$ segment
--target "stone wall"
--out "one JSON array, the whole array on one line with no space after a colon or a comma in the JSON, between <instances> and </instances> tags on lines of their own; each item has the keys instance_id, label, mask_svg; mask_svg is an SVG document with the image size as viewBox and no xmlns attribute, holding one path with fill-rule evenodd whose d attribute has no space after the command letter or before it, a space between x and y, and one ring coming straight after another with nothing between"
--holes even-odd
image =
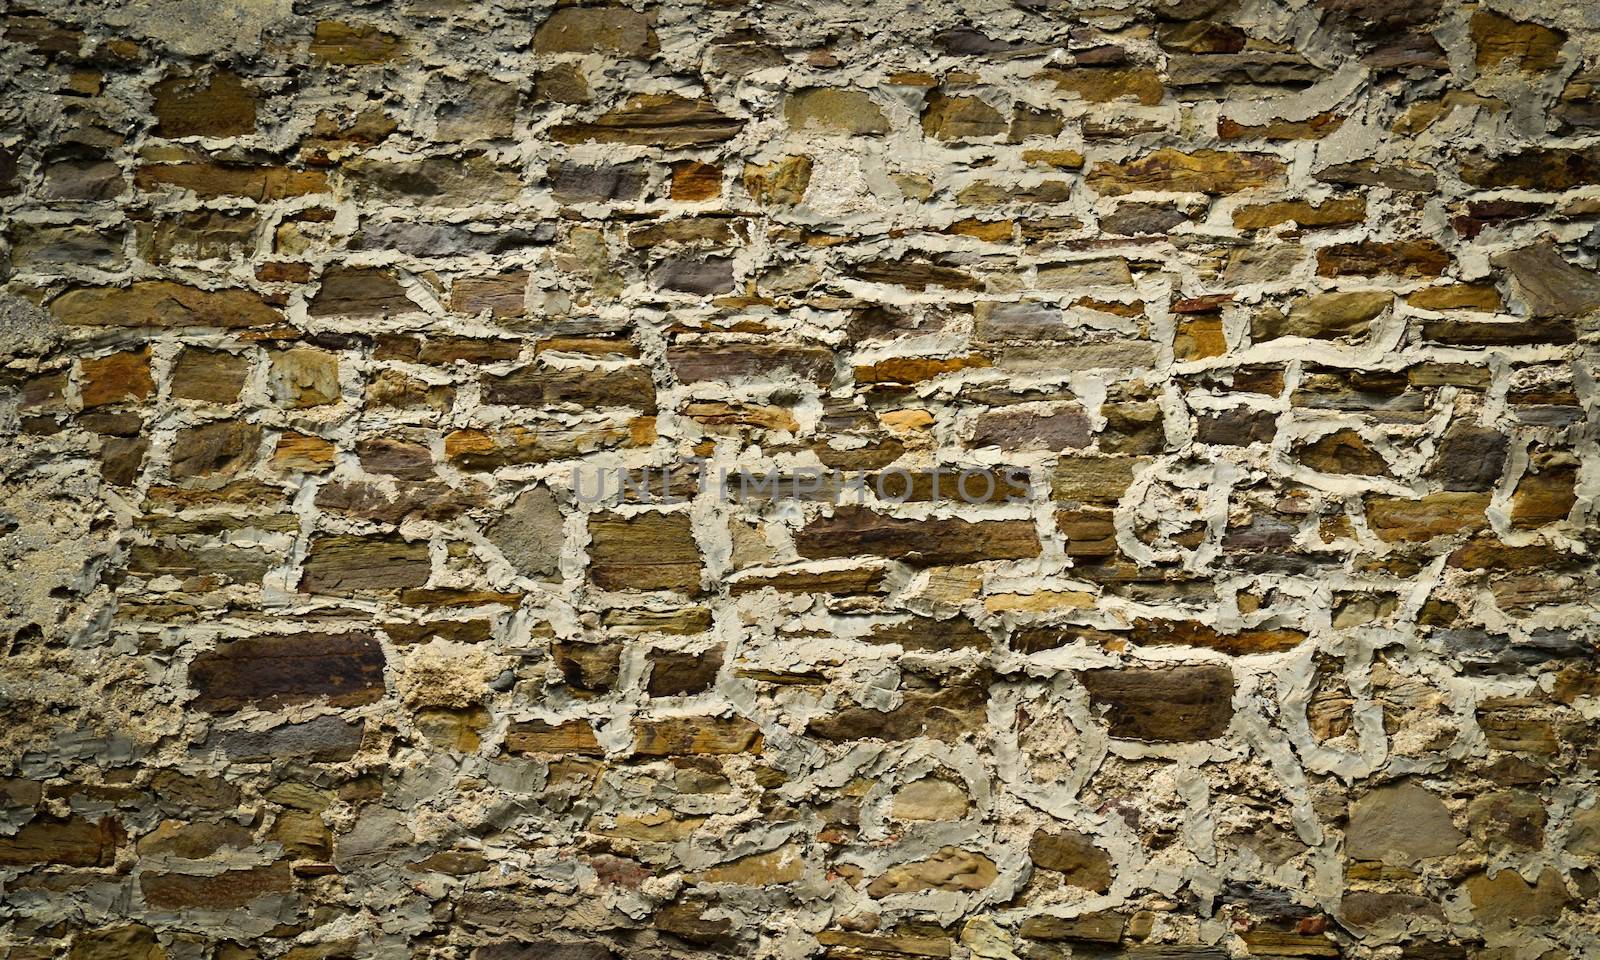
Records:
<instances>
[{"instance_id":1,"label":"stone wall","mask_svg":"<svg viewBox=\"0 0 1600 960\"><path fill-rule=\"evenodd\" d=\"M0 953L9 958L768 958L772 960L1361 958L1591 960L1600 956L1595 343L1600 336L1600 8L1587 2L1411 0L892 0L577 6L462 0L15 0L0 22L0 436Z\"/></svg>"}]
</instances>

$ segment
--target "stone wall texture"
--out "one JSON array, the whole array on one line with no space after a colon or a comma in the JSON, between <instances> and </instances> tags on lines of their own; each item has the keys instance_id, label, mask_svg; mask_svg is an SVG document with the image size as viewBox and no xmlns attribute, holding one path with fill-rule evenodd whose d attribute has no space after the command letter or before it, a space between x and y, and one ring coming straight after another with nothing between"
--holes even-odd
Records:
<instances>
[{"instance_id":1,"label":"stone wall texture","mask_svg":"<svg viewBox=\"0 0 1600 960\"><path fill-rule=\"evenodd\" d=\"M1010 960L1301 958L1584 960L1600 959L1600 523L1600 270L1600 6L1589 0L727 0L554 7L525 0L12 0L0 27L0 957L122 960L280 958Z\"/></svg>"}]
</instances>

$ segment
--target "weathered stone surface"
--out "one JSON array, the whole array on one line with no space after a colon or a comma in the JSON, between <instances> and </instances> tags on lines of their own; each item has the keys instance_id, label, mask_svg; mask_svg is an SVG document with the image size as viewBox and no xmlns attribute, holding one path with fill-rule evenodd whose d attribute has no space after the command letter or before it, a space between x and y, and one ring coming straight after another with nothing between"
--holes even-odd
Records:
<instances>
[{"instance_id":1,"label":"weathered stone surface","mask_svg":"<svg viewBox=\"0 0 1600 960\"><path fill-rule=\"evenodd\" d=\"M318 762L342 762L353 757L362 744L365 726L359 721L348 721L336 715L328 715L300 723L289 723L261 731L244 730L230 731L219 738L224 752L232 758L246 762L286 759L300 759Z\"/></svg>"},{"instance_id":2,"label":"weathered stone surface","mask_svg":"<svg viewBox=\"0 0 1600 960\"><path fill-rule=\"evenodd\" d=\"M140 191L153 192L169 187L189 192L200 198L236 197L265 202L327 192L327 176L320 171L295 169L282 166L260 166L197 162L179 163L141 166L135 173L135 184Z\"/></svg>"},{"instance_id":3,"label":"weathered stone surface","mask_svg":"<svg viewBox=\"0 0 1600 960\"><path fill-rule=\"evenodd\" d=\"M598 6L594 7L572 7L555 10L534 33L533 50L540 54L604 53L632 57L647 56L657 49L658 41L647 16L623 6Z\"/></svg>"},{"instance_id":4,"label":"weathered stone surface","mask_svg":"<svg viewBox=\"0 0 1600 960\"><path fill-rule=\"evenodd\" d=\"M876 898L934 890L975 891L985 889L998 875L996 864L983 854L952 847L944 847L926 859L896 866L887 871L868 886L867 893Z\"/></svg>"},{"instance_id":5,"label":"weathered stone surface","mask_svg":"<svg viewBox=\"0 0 1600 960\"><path fill-rule=\"evenodd\" d=\"M1167 668L1124 668L1081 671L1078 675L1096 709L1103 709L1112 737L1160 742L1188 742L1212 739L1224 735L1233 716L1234 679L1230 670L1220 666L1183 666Z\"/></svg>"},{"instance_id":6,"label":"weathered stone surface","mask_svg":"<svg viewBox=\"0 0 1600 960\"><path fill-rule=\"evenodd\" d=\"M1188 153L1164 147L1142 158L1124 163L1101 163L1094 166L1086 177L1087 185L1102 195L1117 196L1139 191L1189 192L1224 194L1267 185L1282 176L1285 166L1280 160L1265 154L1202 150Z\"/></svg>"},{"instance_id":7,"label":"weathered stone surface","mask_svg":"<svg viewBox=\"0 0 1600 960\"><path fill-rule=\"evenodd\" d=\"M80 368L82 402L85 409L132 400L141 400L153 393L154 385L150 371L150 351L147 349L113 354L100 358L84 360Z\"/></svg>"},{"instance_id":8,"label":"weathered stone surface","mask_svg":"<svg viewBox=\"0 0 1600 960\"><path fill-rule=\"evenodd\" d=\"M338 360L336 355L313 348L294 348L289 350L272 352L270 363L269 388L275 401L286 408L295 409L318 406L338 402L340 398Z\"/></svg>"},{"instance_id":9,"label":"weathered stone surface","mask_svg":"<svg viewBox=\"0 0 1600 960\"><path fill-rule=\"evenodd\" d=\"M635 723L635 752L643 756L716 755L762 752L763 737L758 726L741 717L701 717L676 717L657 720L642 720Z\"/></svg>"},{"instance_id":10,"label":"weathered stone surface","mask_svg":"<svg viewBox=\"0 0 1600 960\"><path fill-rule=\"evenodd\" d=\"M1034 833L1029 845L1029 856L1037 867L1063 873L1067 883L1102 894L1110 887L1112 876L1112 863L1106 852L1094 844L1088 836L1073 830L1054 832L1040 830Z\"/></svg>"},{"instance_id":11,"label":"weathered stone surface","mask_svg":"<svg viewBox=\"0 0 1600 960\"><path fill-rule=\"evenodd\" d=\"M644 513L629 516L611 515L591 517L589 525L590 538L590 576L599 587L610 590L670 590L689 593L699 592L702 560L687 514Z\"/></svg>"},{"instance_id":12,"label":"weathered stone surface","mask_svg":"<svg viewBox=\"0 0 1600 960\"><path fill-rule=\"evenodd\" d=\"M1000 112L980 98L964 96L951 96L936 90L928 99L923 109L921 123L925 135L948 142L991 137L1007 132L1008 124Z\"/></svg>"},{"instance_id":13,"label":"weathered stone surface","mask_svg":"<svg viewBox=\"0 0 1600 960\"><path fill-rule=\"evenodd\" d=\"M334 65L359 66L377 64L405 56L406 44L401 38L369 24L325 20L317 23L310 50L313 57Z\"/></svg>"},{"instance_id":14,"label":"weathered stone surface","mask_svg":"<svg viewBox=\"0 0 1600 960\"><path fill-rule=\"evenodd\" d=\"M416 309L398 279L389 271L380 268L336 267L324 272L319 289L308 305L308 312L314 316L380 317L389 314L410 312Z\"/></svg>"},{"instance_id":15,"label":"weathered stone surface","mask_svg":"<svg viewBox=\"0 0 1600 960\"><path fill-rule=\"evenodd\" d=\"M172 374L171 393L174 398L220 404L229 404L237 399L248 374L249 362L243 357L220 351L186 349L179 357Z\"/></svg>"},{"instance_id":16,"label":"weathered stone surface","mask_svg":"<svg viewBox=\"0 0 1600 960\"><path fill-rule=\"evenodd\" d=\"M1405 866L1419 859L1448 856L1454 853L1466 838L1455 826L1448 811L1436 795L1411 782L1402 782L1372 790L1352 805L1345 833L1345 853L1348 858L1358 860L1383 860Z\"/></svg>"},{"instance_id":17,"label":"weathered stone surface","mask_svg":"<svg viewBox=\"0 0 1600 960\"><path fill-rule=\"evenodd\" d=\"M218 71L203 79L197 76L168 78L155 85L152 90L158 134L168 137L228 137L252 132L255 128L257 108L255 91L234 74Z\"/></svg>"},{"instance_id":18,"label":"weathered stone surface","mask_svg":"<svg viewBox=\"0 0 1600 960\"><path fill-rule=\"evenodd\" d=\"M236 328L269 325L282 322L282 315L252 292L240 289L203 290L167 281L139 281L128 287L88 287L69 290L49 303L50 313L61 323L74 326L149 327L207 327Z\"/></svg>"},{"instance_id":19,"label":"weathered stone surface","mask_svg":"<svg viewBox=\"0 0 1600 960\"><path fill-rule=\"evenodd\" d=\"M147 872L140 875L139 888L146 903L156 910L173 910L189 908L226 911L242 907L259 897L288 892L293 885L288 861L281 861L267 866L226 871L214 876L198 876L186 874Z\"/></svg>"},{"instance_id":20,"label":"weathered stone surface","mask_svg":"<svg viewBox=\"0 0 1600 960\"><path fill-rule=\"evenodd\" d=\"M558 502L547 488L539 487L522 492L484 531L485 537L496 546L518 572L525 576L540 580L553 579L559 572L564 536L563 532L564 518Z\"/></svg>"},{"instance_id":21,"label":"weathered stone surface","mask_svg":"<svg viewBox=\"0 0 1600 960\"><path fill-rule=\"evenodd\" d=\"M815 559L869 555L904 561L919 566L936 566L993 559L1013 559L1036 556L1041 548L1032 521L915 520L891 517L860 507L838 507L832 515L813 521L795 535L796 550L804 557Z\"/></svg>"},{"instance_id":22,"label":"weathered stone surface","mask_svg":"<svg viewBox=\"0 0 1600 960\"><path fill-rule=\"evenodd\" d=\"M171 476L175 479L233 474L247 469L256 457L262 436L260 428L253 424L229 420L178 430L171 449Z\"/></svg>"},{"instance_id":23,"label":"weathered stone surface","mask_svg":"<svg viewBox=\"0 0 1600 960\"><path fill-rule=\"evenodd\" d=\"M1304 337L1322 339L1363 336L1369 331L1371 323L1393 303L1393 296L1385 292L1352 292L1307 295L1292 302L1287 312L1267 311L1256 315L1252 320L1251 335L1257 342L1283 337Z\"/></svg>"},{"instance_id":24,"label":"weathered stone surface","mask_svg":"<svg viewBox=\"0 0 1600 960\"><path fill-rule=\"evenodd\" d=\"M647 413L655 413L655 387L648 370L642 367L629 367L597 371L553 370L539 365L514 371L503 376L485 378L483 394L485 401L496 404L555 407L570 405L586 410L604 407L631 407Z\"/></svg>"},{"instance_id":25,"label":"weathered stone surface","mask_svg":"<svg viewBox=\"0 0 1600 960\"><path fill-rule=\"evenodd\" d=\"M1494 258L1494 265L1509 270L1513 291L1526 305L1532 317L1570 317L1588 314L1600 309L1600 273L1574 266L1552 244L1545 243L1504 253Z\"/></svg>"},{"instance_id":26,"label":"weathered stone surface","mask_svg":"<svg viewBox=\"0 0 1600 960\"><path fill-rule=\"evenodd\" d=\"M714 104L701 100L693 100L670 94L641 94L590 122L559 125L549 132L559 142L574 144L591 141L677 148L708 145L728 140L738 135L746 121L724 115Z\"/></svg>"},{"instance_id":27,"label":"weathered stone surface","mask_svg":"<svg viewBox=\"0 0 1600 960\"><path fill-rule=\"evenodd\" d=\"M197 692L194 707L211 712L231 712L250 705L268 708L320 699L338 707L374 702L384 694L384 654L371 635L349 634L293 634L247 638L225 642L196 656L189 664L189 683Z\"/></svg>"},{"instance_id":28,"label":"weathered stone surface","mask_svg":"<svg viewBox=\"0 0 1600 960\"><path fill-rule=\"evenodd\" d=\"M324 960L347 957L933 960L1338 960L1593 960L1600 827L1589 789L1596 773L1594 344L1599 335L1600 27L1585 4L1360 0L855 4L235 0L38 1L0 16L9 87L0 145L0 837L0 956Z\"/></svg>"},{"instance_id":29,"label":"weathered stone surface","mask_svg":"<svg viewBox=\"0 0 1600 960\"><path fill-rule=\"evenodd\" d=\"M909 783L895 792L892 804L892 814L896 819L922 821L940 821L961 819L968 813L970 803L966 790L959 784L930 774Z\"/></svg>"},{"instance_id":30,"label":"weathered stone surface","mask_svg":"<svg viewBox=\"0 0 1600 960\"><path fill-rule=\"evenodd\" d=\"M347 593L369 591L389 591L421 586L427 582L431 569L427 544L409 542L399 537L365 537L357 535L330 535L314 539L305 560L300 585L301 591L311 593Z\"/></svg>"},{"instance_id":31,"label":"weathered stone surface","mask_svg":"<svg viewBox=\"0 0 1600 960\"><path fill-rule=\"evenodd\" d=\"M37 817L22 825L12 836L0 837L0 865L7 867L30 867L47 863L72 867L90 867L109 866L114 862L117 847L124 837L120 824L110 817L97 821L76 817L61 819Z\"/></svg>"},{"instance_id":32,"label":"weathered stone surface","mask_svg":"<svg viewBox=\"0 0 1600 960\"><path fill-rule=\"evenodd\" d=\"M1380 538L1390 541L1427 540L1436 537L1474 532L1488 526L1484 511L1490 503L1487 495L1466 492L1430 494L1419 499L1392 497L1375 497L1367 501L1366 508L1367 522Z\"/></svg>"},{"instance_id":33,"label":"weathered stone surface","mask_svg":"<svg viewBox=\"0 0 1600 960\"><path fill-rule=\"evenodd\" d=\"M790 126L799 131L815 129L833 133L857 135L888 133L889 127L881 108L866 91L829 88L814 88L793 92L784 101L784 116Z\"/></svg>"}]
</instances>

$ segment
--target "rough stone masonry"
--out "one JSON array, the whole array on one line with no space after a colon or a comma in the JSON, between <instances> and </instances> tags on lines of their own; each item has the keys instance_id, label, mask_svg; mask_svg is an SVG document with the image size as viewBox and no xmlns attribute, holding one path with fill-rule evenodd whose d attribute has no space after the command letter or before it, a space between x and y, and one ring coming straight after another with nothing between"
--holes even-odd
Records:
<instances>
[{"instance_id":1,"label":"rough stone masonry","mask_svg":"<svg viewBox=\"0 0 1600 960\"><path fill-rule=\"evenodd\" d=\"M1600 957L1599 389L1600 5L1582 0L672 0L556 7L526 0L12 0L0 19L0 956L19 959L459 958L463 960L1227 960L1595 960ZM756 477L753 489L703 481L731 470Z\"/></svg>"}]
</instances>

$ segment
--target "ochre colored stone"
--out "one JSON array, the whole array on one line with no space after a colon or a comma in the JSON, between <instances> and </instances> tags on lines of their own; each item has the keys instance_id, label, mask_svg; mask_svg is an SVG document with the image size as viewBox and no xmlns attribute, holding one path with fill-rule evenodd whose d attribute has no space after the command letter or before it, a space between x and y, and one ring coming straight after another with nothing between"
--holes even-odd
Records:
<instances>
[{"instance_id":1,"label":"ochre colored stone","mask_svg":"<svg viewBox=\"0 0 1600 960\"><path fill-rule=\"evenodd\" d=\"M888 133L889 127L881 108L867 92L854 90L827 88L813 88L790 93L784 103L784 116L790 126L798 131L814 130L855 135Z\"/></svg>"},{"instance_id":2,"label":"ochre colored stone","mask_svg":"<svg viewBox=\"0 0 1600 960\"><path fill-rule=\"evenodd\" d=\"M369 24L355 24L332 20L317 22L309 50L313 57L329 64L355 66L378 64L399 58L406 53L406 44L401 38Z\"/></svg>"},{"instance_id":3,"label":"ochre colored stone","mask_svg":"<svg viewBox=\"0 0 1600 960\"><path fill-rule=\"evenodd\" d=\"M155 390L150 370L150 350L146 349L119 353L82 361L80 368L82 402L85 409L131 400L143 400Z\"/></svg>"},{"instance_id":4,"label":"ochre colored stone","mask_svg":"<svg viewBox=\"0 0 1600 960\"><path fill-rule=\"evenodd\" d=\"M1103 162L1095 165L1086 177L1087 186L1104 196L1117 196L1139 191L1194 192L1212 194L1229 194L1270 184L1281 178L1287 168L1282 161L1268 154L1203 150L1187 153L1170 148L1162 148L1142 158L1124 163Z\"/></svg>"},{"instance_id":5,"label":"ochre colored stone","mask_svg":"<svg viewBox=\"0 0 1600 960\"><path fill-rule=\"evenodd\" d=\"M257 108L255 91L234 74L218 70L205 78L197 77L168 78L152 88L158 135L168 137L227 137L250 133L255 129Z\"/></svg>"}]
</instances>

